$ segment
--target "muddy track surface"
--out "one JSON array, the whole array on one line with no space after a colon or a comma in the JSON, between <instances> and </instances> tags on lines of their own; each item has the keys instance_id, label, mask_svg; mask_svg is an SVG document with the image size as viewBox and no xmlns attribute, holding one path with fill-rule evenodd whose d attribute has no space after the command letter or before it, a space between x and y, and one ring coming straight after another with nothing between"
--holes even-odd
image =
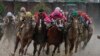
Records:
<instances>
[{"instance_id":1,"label":"muddy track surface","mask_svg":"<svg viewBox=\"0 0 100 56\"><path fill-rule=\"evenodd\" d=\"M100 56L100 41L98 38L97 40L97 35L100 33L96 32L95 32L92 37L90 41L85 49L86 50L83 50L79 49L77 53L73 54L73 56ZM9 45L11 46L8 46L8 44L7 40L2 43L0 43L0 56L11 56L11 54L13 51L14 46L14 42L12 38L11 40L11 43ZM32 56L33 51L33 47L32 43L34 42L32 42L29 47L27 53L28 54L24 56ZM61 53L59 54L56 53L55 56L66 56L64 53L64 45L62 42L61 49ZM45 52L42 51L40 56L47 56L45 53ZM20 49L18 49L15 56L19 56L18 54L18 50ZM53 49L51 46L51 51ZM48 55L51 56L51 55L52 54ZM3 37L5 37L4 35ZM14 36L13 35L13 37L14 37ZM10 47L10 48L9 49L9 47ZM37 55L36 54L36 56L37 56Z\"/></svg>"}]
</instances>

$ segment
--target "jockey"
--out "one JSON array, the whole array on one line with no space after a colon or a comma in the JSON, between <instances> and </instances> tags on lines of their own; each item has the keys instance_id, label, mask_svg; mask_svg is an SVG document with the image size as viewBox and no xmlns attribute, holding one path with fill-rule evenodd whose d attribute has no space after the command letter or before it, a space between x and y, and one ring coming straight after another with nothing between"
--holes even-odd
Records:
<instances>
[{"instance_id":1,"label":"jockey","mask_svg":"<svg viewBox=\"0 0 100 56\"><path fill-rule=\"evenodd\" d=\"M90 17L89 17L84 13L77 11L73 11L72 14L72 16L76 16L80 18L79 19L80 23L83 23L85 27L89 30L90 24L93 22L90 21ZM79 15L79 13L80 13L80 14ZM82 13L82 14L81 15L81 13Z\"/></svg>"},{"instance_id":2,"label":"jockey","mask_svg":"<svg viewBox=\"0 0 100 56\"><path fill-rule=\"evenodd\" d=\"M85 13L87 12L78 11L79 16L81 16L83 18L84 22L84 26L85 26L91 35L92 32L92 26L91 28L92 21L90 17Z\"/></svg>"},{"instance_id":3,"label":"jockey","mask_svg":"<svg viewBox=\"0 0 100 56\"><path fill-rule=\"evenodd\" d=\"M51 21L47 14L46 13L43 9L40 9L39 12L40 15L42 13L43 18L44 16L44 20L46 23L50 23ZM39 15L38 14L38 16L39 16Z\"/></svg>"},{"instance_id":4,"label":"jockey","mask_svg":"<svg viewBox=\"0 0 100 56\"><path fill-rule=\"evenodd\" d=\"M6 16L7 17L4 17L3 21L4 19L4 23L7 23L5 22L7 18L9 18L13 21L15 21L15 16L10 12L8 12Z\"/></svg>"},{"instance_id":5,"label":"jockey","mask_svg":"<svg viewBox=\"0 0 100 56\"><path fill-rule=\"evenodd\" d=\"M82 16L85 21L85 22L87 25L92 24L92 20L91 19L85 12L79 11L78 12L79 16Z\"/></svg>"},{"instance_id":6,"label":"jockey","mask_svg":"<svg viewBox=\"0 0 100 56\"><path fill-rule=\"evenodd\" d=\"M27 11L25 17L31 17L29 18L34 19L32 17L32 13L28 11L28 13Z\"/></svg>"},{"instance_id":7,"label":"jockey","mask_svg":"<svg viewBox=\"0 0 100 56\"><path fill-rule=\"evenodd\" d=\"M50 19L44 10L45 9L39 9L39 11L34 14L35 21L38 22L39 17L42 19L44 19L44 23L48 26L47 27L51 26L49 25L51 22L51 20Z\"/></svg>"},{"instance_id":8,"label":"jockey","mask_svg":"<svg viewBox=\"0 0 100 56\"><path fill-rule=\"evenodd\" d=\"M23 30L21 29L25 26L24 22L25 20L29 20L29 19L33 20L32 15L32 13L28 11L28 12L25 13L24 18L21 22L21 25L19 26L19 30L17 34L17 36L19 36L21 31Z\"/></svg>"},{"instance_id":9,"label":"jockey","mask_svg":"<svg viewBox=\"0 0 100 56\"><path fill-rule=\"evenodd\" d=\"M71 15L74 10L75 12L75 9L70 9L68 12L67 16L68 20L67 20L69 24L70 20L69 18L73 17L71 16L73 15Z\"/></svg>"},{"instance_id":10,"label":"jockey","mask_svg":"<svg viewBox=\"0 0 100 56\"><path fill-rule=\"evenodd\" d=\"M26 8L25 7L21 7L20 11L18 17L19 15L19 20L22 21L24 16L25 16L26 12Z\"/></svg>"},{"instance_id":11,"label":"jockey","mask_svg":"<svg viewBox=\"0 0 100 56\"><path fill-rule=\"evenodd\" d=\"M73 10L70 17L68 19L68 23L70 24L72 20L72 17L79 17L79 19L80 23L81 23L85 24L84 19L83 20L82 16L80 16L76 10Z\"/></svg>"},{"instance_id":12,"label":"jockey","mask_svg":"<svg viewBox=\"0 0 100 56\"><path fill-rule=\"evenodd\" d=\"M34 20L32 16L32 13L28 11L27 13L26 11L25 19L24 17L23 21L26 20L30 20L28 19L33 20ZM22 24L21 27L22 29L24 26L24 24Z\"/></svg>"},{"instance_id":13,"label":"jockey","mask_svg":"<svg viewBox=\"0 0 100 56\"><path fill-rule=\"evenodd\" d=\"M54 11L50 14L50 18L54 24L55 24L59 27L64 27L64 22L67 20L63 12L60 8L61 7L56 7ZM56 22L54 21L59 20L63 21L62 23L58 22L61 24L56 24Z\"/></svg>"},{"instance_id":14,"label":"jockey","mask_svg":"<svg viewBox=\"0 0 100 56\"><path fill-rule=\"evenodd\" d=\"M26 8L25 7L21 7L20 10L21 13L26 13Z\"/></svg>"},{"instance_id":15,"label":"jockey","mask_svg":"<svg viewBox=\"0 0 100 56\"><path fill-rule=\"evenodd\" d=\"M61 9L58 7L56 7L54 11L50 14L50 18L55 20L56 19L61 19L66 20L66 18L63 14Z\"/></svg>"},{"instance_id":16,"label":"jockey","mask_svg":"<svg viewBox=\"0 0 100 56\"><path fill-rule=\"evenodd\" d=\"M39 9L39 11L34 14L34 18L36 19L36 23L38 19L41 13L42 16L42 19L44 19L45 23L50 23L51 21L48 16L44 10L45 9Z\"/></svg>"},{"instance_id":17,"label":"jockey","mask_svg":"<svg viewBox=\"0 0 100 56\"><path fill-rule=\"evenodd\" d=\"M75 10L74 9L71 13L70 17L68 18L68 22L67 33L70 27L70 25L72 21L73 17L77 17L79 21L79 22L84 24L84 21L82 17L80 16L79 15L77 11Z\"/></svg>"},{"instance_id":18,"label":"jockey","mask_svg":"<svg viewBox=\"0 0 100 56\"><path fill-rule=\"evenodd\" d=\"M26 8L25 7L21 7L19 12L18 13L18 17L17 15L18 20L17 18L18 23L17 28L23 28L21 26L23 23L26 13Z\"/></svg>"}]
</instances>

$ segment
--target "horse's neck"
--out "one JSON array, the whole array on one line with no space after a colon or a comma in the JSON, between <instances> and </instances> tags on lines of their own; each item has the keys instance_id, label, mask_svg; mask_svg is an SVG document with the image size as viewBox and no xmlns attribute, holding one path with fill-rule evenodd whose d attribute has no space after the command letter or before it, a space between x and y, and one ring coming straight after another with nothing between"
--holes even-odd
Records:
<instances>
[{"instance_id":1,"label":"horse's neck","mask_svg":"<svg viewBox=\"0 0 100 56\"><path fill-rule=\"evenodd\" d=\"M75 20L73 22L72 20L71 29L75 32L77 32L79 27L78 26L78 22L79 21Z\"/></svg>"}]
</instances>

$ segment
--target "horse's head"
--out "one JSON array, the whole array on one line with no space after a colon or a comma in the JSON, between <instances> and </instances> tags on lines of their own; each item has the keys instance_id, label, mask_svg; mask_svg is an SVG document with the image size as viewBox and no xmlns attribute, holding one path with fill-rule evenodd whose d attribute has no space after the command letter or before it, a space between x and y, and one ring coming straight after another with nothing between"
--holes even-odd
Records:
<instances>
[{"instance_id":1,"label":"horse's head","mask_svg":"<svg viewBox=\"0 0 100 56\"><path fill-rule=\"evenodd\" d=\"M45 29L45 24L43 19L39 19L38 24L38 30L42 30Z\"/></svg>"},{"instance_id":2,"label":"horse's head","mask_svg":"<svg viewBox=\"0 0 100 56\"><path fill-rule=\"evenodd\" d=\"M79 17L72 17L72 26L74 29L78 29L79 25L79 19L78 21Z\"/></svg>"},{"instance_id":3,"label":"horse's head","mask_svg":"<svg viewBox=\"0 0 100 56\"><path fill-rule=\"evenodd\" d=\"M83 33L84 28L84 24L83 23L79 23L79 29L80 33Z\"/></svg>"},{"instance_id":4,"label":"horse's head","mask_svg":"<svg viewBox=\"0 0 100 56\"><path fill-rule=\"evenodd\" d=\"M39 13L38 15L37 24L36 22L36 27L38 30L42 30L45 29L46 25L45 27L44 18L45 18L43 13Z\"/></svg>"},{"instance_id":5,"label":"horse's head","mask_svg":"<svg viewBox=\"0 0 100 56\"><path fill-rule=\"evenodd\" d=\"M64 21L60 19L58 19L56 23L57 26L59 27L63 27L64 25L63 26Z\"/></svg>"},{"instance_id":6,"label":"horse's head","mask_svg":"<svg viewBox=\"0 0 100 56\"><path fill-rule=\"evenodd\" d=\"M24 19L25 27L25 28L29 30L30 29L32 28L32 17L26 17L25 21Z\"/></svg>"},{"instance_id":7,"label":"horse's head","mask_svg":"<svg viewBox=\"0 0 100 56\"><path fill-rule=\"evenodd\" d=\"M40 31L42 27L42 20L40 18L38 28Z\"/></svg>"},{"instance_id":8,"label":"horse's head","mask_svg":"<svg viewBox=\"0 0 100 56\"><path fill-rule=\"evenodd\" d=\"M8 24L13 22L13 18L14 17L10 16L6 18L5 22Z\"/></svg>"}]
</instances>

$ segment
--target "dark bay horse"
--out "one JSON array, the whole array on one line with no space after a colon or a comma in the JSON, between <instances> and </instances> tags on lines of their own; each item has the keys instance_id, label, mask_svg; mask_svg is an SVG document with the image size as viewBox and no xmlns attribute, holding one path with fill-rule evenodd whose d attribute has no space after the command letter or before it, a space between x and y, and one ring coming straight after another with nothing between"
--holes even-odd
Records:
<instances>
[{"instance_id":1,"label":"dark bay horse","mask_svg":"<svg viewBox=\"0 0 100 56\"><path fill-rule=\"evenodd\" d=\"M37 45L40 45L38 53L38 56L40 55L40 53L41 49L45 46L47 38L47 31L46 26L44 22L44 16L43 18L42 14L37 15L39 16L37 21L36 24L35 29L33 30L35 30L33 38L34 42L33 46L34 44L34 48L33 55L35 56L35 54L37 50Z\"/></svg>"},{"instance_id":2,"label":"dark bay horse","mask_svg":"<svg viewBox=\"0 0 100 56\"><path fill-rule=\"evenodd\" d=\"M21 45L21 46L19 50L19 54L24 55L22 54L26 54L27 49L32 40L34 29L33 25L32 24L32 18L30 17L27 18L27 16L23 23L24 25L20 32L20 34L16 36L16 39L14 51L14 56L16 51L16 50L20 41ZM24 49L27 44L26 50L25 48L25 52Z\"/></svg>"},{"instance_id":3,"label":"dark bay horse","mask_svg":"<svg viewBox=\"0 0 100 56\"><path fill-rule=\"evenodd\" d=\"M79 26L79 21L77 17L73 17L72 20L71 25L70 23L70 28L68 29L67 36L69 43L69 54L72 55L74 47L74 46L77 47L78 46L77 41L78 43L79 30L78 32Z\"/></svg>"},{"instance_id":4,"label":"dark bay horse","mask_svg":"<svg viewBox=\"0 0 100 56\"><path fill-rule=\"evenodd\" d=\"M63 39L64 39L62 30L55 25L54 25L48 29L47 36L48 37L47 40L47 49L46 53L48 56L49 52L49 49L50 45L54 45L54 49L52 53L52 56L54 56L56 49L58 49L57 53L58 52L59 54L60 50L60 45L63 41Z\"/></svg>"}]
</instances>

